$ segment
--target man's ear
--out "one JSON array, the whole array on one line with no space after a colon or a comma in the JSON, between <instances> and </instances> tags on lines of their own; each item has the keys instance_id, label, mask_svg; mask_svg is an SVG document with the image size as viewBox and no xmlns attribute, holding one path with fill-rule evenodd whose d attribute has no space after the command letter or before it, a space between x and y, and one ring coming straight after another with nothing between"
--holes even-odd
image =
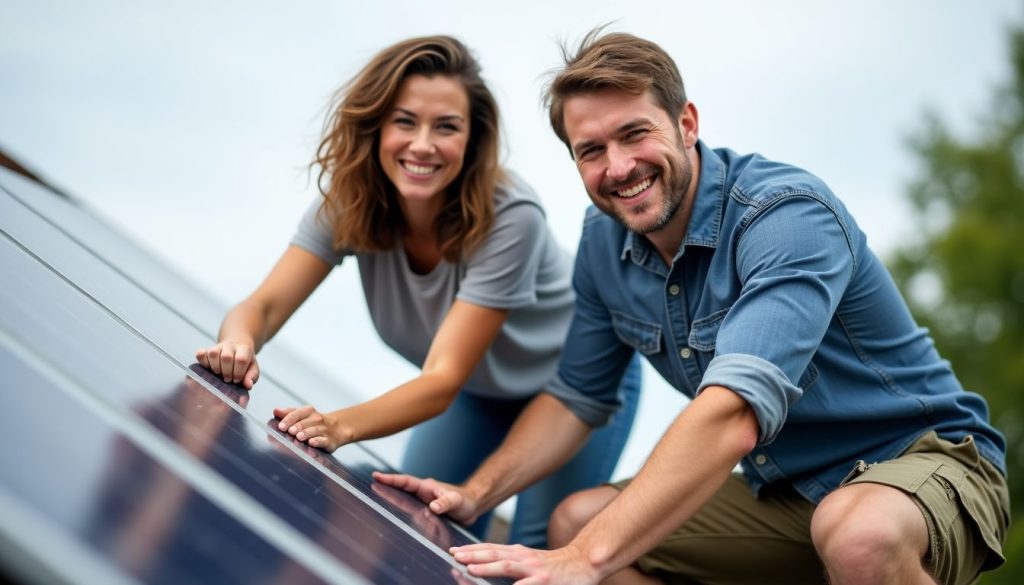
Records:
<instances>
[{"instance_id":1,"label":"man's ear","mask_svg":"<svg viewBox=\"0 0 1024 585\"><path fill-rule=\"evenodd\" d=\"M678 121L680 134L683 140L683 144L686 149L693 148L697 143L699 132L699 120L697 108L692 101L688 101L684 106L680 114Z\"/></svg>"}]
</instances>

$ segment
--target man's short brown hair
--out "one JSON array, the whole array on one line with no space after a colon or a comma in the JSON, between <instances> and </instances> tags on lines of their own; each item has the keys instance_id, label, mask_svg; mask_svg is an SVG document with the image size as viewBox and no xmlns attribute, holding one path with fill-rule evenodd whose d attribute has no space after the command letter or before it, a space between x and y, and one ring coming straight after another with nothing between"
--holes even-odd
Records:
<instances>
[{"instance_id":1,"label":"man's short brown hair","mask_svg":"<svg viewBox=\"0 0 1024 585\"><path fill-rule=\"evenodd\" d=\"M626 33L614 33L602 34L603 26L589 31L573 55L565 44L561 50L566 67L556 73L548 86L544 101L549 110L551 125L557 136L571 149L564 125L564 105L566 100L574 96L606 89L620 89L639 96L649 89L659 105L673 120L678 117L687 101L681 76L673 59L657 44Z\"/></svg>"}]
</instances>

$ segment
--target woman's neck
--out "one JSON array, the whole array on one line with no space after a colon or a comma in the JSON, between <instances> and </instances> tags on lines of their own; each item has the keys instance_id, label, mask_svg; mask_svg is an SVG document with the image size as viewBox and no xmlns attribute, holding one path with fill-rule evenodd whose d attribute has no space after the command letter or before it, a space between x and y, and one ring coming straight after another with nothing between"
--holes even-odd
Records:
<instances>
[{"instance_id":1,"label":"woman's neck","mask_svg":"<svg viewBox=\"0 0 1024 585\"><path fill-rule=\"evenodd\" d=\"M436 221L441 211L443 204L443 197L434 197L428 200L407 200L399 197L399 203L407 229L407 236L416 241L423 242L436 240Z\"/></svg>"}]
</instances>

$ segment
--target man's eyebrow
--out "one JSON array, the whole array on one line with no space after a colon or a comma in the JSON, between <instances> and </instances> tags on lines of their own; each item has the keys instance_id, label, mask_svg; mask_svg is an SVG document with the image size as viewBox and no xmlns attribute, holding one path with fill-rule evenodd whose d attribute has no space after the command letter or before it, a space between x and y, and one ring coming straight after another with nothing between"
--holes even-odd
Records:
<instances>
[{"instance_id":1,"label":"man's eyebrow","mask_svg":"<svg viewBox=\"0 0 1024 585\"><path fill-rule=\"evenodd\" d=\"M645 117L641 117L628 121L621 125L616 129L616 133L620 135L626 133L639 127L648 127L654 125L653 121Z\"/></svg>"}]
</instances>

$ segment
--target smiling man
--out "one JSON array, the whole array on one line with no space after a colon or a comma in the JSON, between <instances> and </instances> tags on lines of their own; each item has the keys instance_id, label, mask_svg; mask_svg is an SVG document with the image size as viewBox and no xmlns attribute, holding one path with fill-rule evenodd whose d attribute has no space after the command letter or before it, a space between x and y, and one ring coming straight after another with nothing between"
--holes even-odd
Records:
<instances>
[{"instance_id":1,"label":"smiling man","mask_svg":"<svg viewBox=\"0 0 1024 585\"><path fill-rule=\"evenodd\" d=\"M405 476L377 475L380 480L417 493L434 510L467 522L559 465L595 426L605 423L618 406L615 383L634 351L640 351L669 383L694 400L679 414L634 480L576 493L558 507L549 529L550 551L486 544L452 550L474 575L517 577L520 583L799 583L829 580L833 583L966 583L1003 562L1001 548L1008 521L1004 439L990 424L984 399L964 390L923 329L916 325L882 263L872 253L854 219L822 180L794 166L707 146L698 139L698 115L672 59L657 45L627 34L601 34L593 31L550 83L548 101L553 129L568 147L595 207L587 215L575 264L576 311L555 382L524 413L502 446L463 487Z\"/></svg>"}]
</instances>

